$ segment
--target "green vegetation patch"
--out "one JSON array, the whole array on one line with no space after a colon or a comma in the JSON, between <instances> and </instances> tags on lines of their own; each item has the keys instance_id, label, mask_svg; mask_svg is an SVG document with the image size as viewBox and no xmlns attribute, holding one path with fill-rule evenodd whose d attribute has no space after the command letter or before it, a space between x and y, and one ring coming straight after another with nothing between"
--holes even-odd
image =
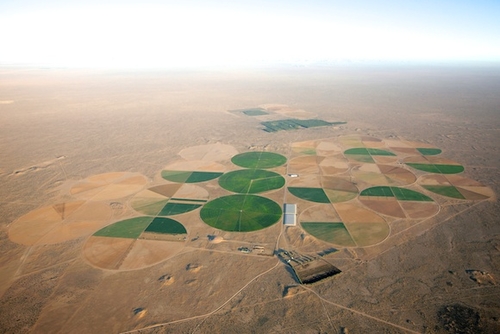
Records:
<instances>
[{"instance_id":1,"label":"green vegetation patch","mask_svg":"<svg viewBox=\"0 0 500 334\"><path fill-rule=\"evenodd\" d=\"M153 219L153 217L137 217L117 222L111 225L105 227L98 231L94 233L94 236L112 237L119 238L138 238L140 235Z\"/></svg>"},{"instance_id":2,"label":"green vegetation patch","mask_svg":"<svg viewBox=\"0 0 500 334\"><path fill-rule=\"evenodd\" d=\"M252 108L250 109L246 109L242 110L243 113L248 116L257 116L270 114L263 109L261 108Z\"/></svg>"},{"instance_id":3,"label":"green vegetation patch","mask_svg":"<svg viewBox=\"0 0 500 334\"><path fill-rule=\"evenodd\" d=\"M267 132L274 132L282 130L293 130L303 128L318 127L325 126L342 124L346 124L346 122L328 122L323 120L317 119L308 119L304 120L298 119L286 119L282 120L260 122L266 128L262 129Z\"/></svg>"},{"instance_id":4,"label":"green vegetation patch","mask_svg":"<svg viewBox=\"0 0 500 334\"><path fill-rule=\"evenodd\" d=\"M440 173L439 169L434 165L432 164L414 163L405 163L409 166L418 170L419 170L432 173Z\"/></svg>"},{"instance_id":5,"label":"green vegetation patch","mask_svg":"<svg viewBox=\"0 0 500 334\"><path fill-rule=\"evenodd\" d=\"M260 169L246 169L242 170L238 170L227 173L220 177L219 182L220 186L225 189L233 192L246 194L247 193L258 193L266 191L278 189L284 186L285 180L282 176L274 172Z\"/></svg>"},{"instance_id":6,"label":"green vegetation patch","mask_svg":"<svg viewBox=\"0 0 500 334\"><path fill-rule=\"evenodd\" d=\"M208 181L216 178L222 175L222 172L215 172L193 171L181 171L163 170L161 173L162 178L173 182L182 183L195 183Z\"/></svg>"},{"instance_id":7,"label":"green vegetation patch","mask_svg":"<svg viewBox=\"0 0 500 334\"><path fill-rule=\"evenodd\" d=\"M175 220L169 218L155 217L151 223L145 230L145 232L157 233L166 234L186 234L187 232L184 226L180 223Z\"/></svg>"},{"instance_id":8,"label":"green vegetation patch","mask_svg":"<svg viewBox=\"0 0 500 334\"><path fill-rule=\"evenodd\" d=\"M395 196L398 200L407 201L428 201L432 202L433 200L429 197L419 192L412 190L404 188L395 187L391 187L391 189Z\"/></svg>"},{"instance_id":9,"label":"green vegetation patch","mask_svg":"<svg viewBox=\"0 0 500 334\"><path fill-rule=\"evenodd\" d=\"M441 151L443 150L436 148L417 148L417 149L422 155L427 156L433 155L437 155L443 152Z\"/></svg>"},{"instance_id":10,"label":"green vegetation patch","mask_svg":"<svg viewBox=\"0 0 500 334\"><path fill-rule=\"evenodd\" d=\"M181 171L163 170L161 173L162 178L170 181L180 183L184 183L189 178L192 173L191 171Z\"/></svg>"},{"instance_id":11,"label":"green vegetation patch","mask_svg":"<svg viewBox=\"0 0 500 334\"><path fill-rule=\"evenodd\" d=\"M200 204L176 203L168 202L162 209L158 214L160 216L167 216L180 214L188 212L196 209L200 207L202 205Z\"/></svg>"},{"instance_id":12,"label":"green vegetation patch","mask_svg":"<svg viewBox=\"0 0 500 334\"><path fill-rule=\"evenodd\" d=\"M245 232L259 230L275 224L281 218L282 214L281 206L269 199L255 195L231 195L218 198L207 203L200 211L200 216L205 223L211 226L222 230L229 231Z\"/></svg>"},{"instance_id":13,"label":"green vegetation patch","mask_svg":"<svg viewBox=\"0 0 500 334\"><path fill-rule=\"evenodd\" d=\"M391 187L385 186L378 186L374 187L368 188L361 191L360 196L367 196L386 197L394 197L394 195L391 189Z\"/></svg>"},{"instance_id":14,"label":"green vegetation patch","mask_svg":"<svg viewBox=\"0 0 500 334\"><path fill-rule=\"evenodd\" d=\"M355 243L351 237L344 224L340 222L302 222L301 225L304 229L307 232L313 236L321 240L338 245L349 247L355 246Z\"/></svg>"},{"instance_id":15,"label":"green vegetation patch","mask_svg":"<svg viewBox=\"0 0 500 334\"><path fill-rule=\"evenodd\" d=\"M270 152L246 152L234 156L231 160L235 165L246 168L259 169L274 168L282 165L286 163L287 159L282 155L276 153Z\"/></svg>"},{"instance_id":16,"label":"green vegetation patch","mask_svg":"<svg viewBox=\"0 0 500 334\"><path fill-rule=\"evenodd\" d=\"M448 197L459 199L465 199L465 197L453 186L433 185L423 185L424 188L434 193Z\"/></svg>"},{"instance_id":17,"label":"green vegetation patch","mask_svg":"<svg viewBox=\"0 0 500 334\"><path fill-rule=\"evenodd\" d=\"M440 174L455 174L460 173L464 171L464 167L461 165L438 164L434 164L412 163L405 163L409 166L422 171Z\"/></svg>"},{"instance_id":18,"label":"green vegetation patch","mask_svg":"<svg viewBox=\"0 0 500 334\"><path fill-rule=\"evenodd\" d=\"M384 150L380 149L368 148L352 148L345 151L344 150L344 154L349 155L364 155L383 156L395 156L395 154L389 151Z\"/></svg>"},{"instance_id":19,"label":"green vegetation patch","mask_svg":"<svg viewBox=\"0 0 500 334\"><path fill-rule=\"evenodd\" d=\"M330 203L330 201L324 190L321 188L296 187L288 187L288 190L295 196L305 200L320 203Z\"/></svg>"},{"instance_id":20,"label":"green vegetation patch","mask_svg":"<svg viewBox=\"0 0 500 334\"><path fill-rule=\"evenodd\" d=\"M207 172L193 171L189 176L185 182L188 183L195 183L208 181L217 178L223 174L222 172Z\"/></svg>"},{"instance_id":21,"label":"green vegetation patch","mask_svg":"<svg viewBox=\"0 0 500 334\"><path fill-rule=\"evenodd\" d=\"M404 188L384 186L377 186L375 187L367 188L360 193L361 196L389 197L396 197L396 199L404 201L434 201L429 197L416 191Z\"/></svg>"},{"instance_id":22,"label":"green vegetation patch","mask_svg":"<svg viewBox=\"0 0 500 334\"><path fill-rule=\"evenodd\" d=\"M133 209L144 214L154 216L158 214L164 207L168 202L168 200L163 200L165 201L160 201L140 206L133 204L132 205Z\"/></svg>"},{"instance_id":23,"label":"green vegetation patch","mask_svg":"<svg viewBox=\"0 0 500 334\"><path fill-rule=\"evenodd\" d=\"M350 159L361 162L368 163L375 163L371 155L349 155L349 159Z\"/></svg>"},{"instance_id":24,"label":"green vegetation patch","mask_svg":"<svg viewBox=\"0 0 500 334\"><path fill-rule=\"evenodd\" d=\"M441 174L455 174L460 173L464 171L464 167L461 165L445 165L435 164L436 168L438 169Z\"/></svg>"}]
</instances>

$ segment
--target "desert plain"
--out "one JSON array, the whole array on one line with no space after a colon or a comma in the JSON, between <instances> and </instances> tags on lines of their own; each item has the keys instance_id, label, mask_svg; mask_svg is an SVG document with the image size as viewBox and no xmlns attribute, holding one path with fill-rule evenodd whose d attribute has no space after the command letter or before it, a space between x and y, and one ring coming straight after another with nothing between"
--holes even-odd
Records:
<instances>
[{"instance_id":1,"label":"desert plain","mask_svg":"<svg viewBox=\"0 0 500 334\"><path fill-rule=\"evenodd\" d=\"M500 231L498 198L500 187L500 67L490 66L361 66L287 67L248 70L186 71L108 71L4 67L0 69L0 196L0 332L12 333L491 333L500 332ZM283 249L322 259L340 269L341 273L312 284L300 284L291 267L274 254ZM260 166L257 177L253 167L238 165L234 157L247 152L271 152L285 158L280 163ZM331 125L266 132L263 123L285 119L324 120ZM217 199L236 204L242 197L264 206L242 205L239 210L226 210L227 217L239 216L238 225L227 227L213 204ZM284 226L281 212L260 216L258 211L274 210L270 203L297 203L297 226Z\"/></svg>"}]
</instances>

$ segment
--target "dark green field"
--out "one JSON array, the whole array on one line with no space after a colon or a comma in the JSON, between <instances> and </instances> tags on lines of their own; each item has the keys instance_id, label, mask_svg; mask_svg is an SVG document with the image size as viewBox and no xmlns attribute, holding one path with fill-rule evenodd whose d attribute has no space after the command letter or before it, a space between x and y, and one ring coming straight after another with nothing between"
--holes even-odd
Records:
<instances>
[{"instance_id":1,"label":"dark green field","mask_svg":"<svg viewBox=\"0 0 500 334\"><path fill-rule=\"evenodd\" d=\"M211 172L189 171L179 171L163 170L161 173L162 178L166 180L179 183L195 183L208 181L216 178L224 174L220 172Z\"/></svg>"},{"instance_id":2,"label":"dark green field","mask_svg":"<svg viewBox=\"0 0 500 334\"><path fill-rule=\"evenodd\" d=\"M196 209L203 205L201 204L195 204L168 202L162 209L158 214L160 216L166 216L175 215L188 212Z\"/></svg>"},{"instance_id":3,"label":"dark green field","mask_svg":"<svg viewBox=\"0 0 500 334\"><path fill-rule=\"evenodd\" d=\"M464 167L461 165L454 165L434 164L412 163L405 163L409 166L418 170L419 170L432 173L441 174L455 174L460 173L464 171Z\"/></svg>"},{"instance_id":4,"label":"dark green field","mask_svg":"<svg viewBox=\"0 0 500 334\"><path fill-rule=\"evenodd\" d=\"M437 155L443 152L441 151L443 150L436 148L417 148L417 149L422 155L427 156L433 155Z\"/></svg>"},{"instance_id":5,"label":"dark green field","mask_svg":"<svg viewBox=\"0 0 500 334\"><path fill-rule=\"evenodd\" d=\"M187 232L184 226L180 223L175 220L169 218L155 217L151 223L145 230L145 232L157 233L166 234L186 234Z\"/></svg>"},{"instance_id":6,"label":"dark green field","mask_svg":"<svg viewBox=\"0 0 500 334\"><path fill-rule=\"evenodd\" d=\"M317 127L334 125L345 124L347 122L328 122L323 120L317 119L309 119L305 120L295 119L286 119L282 120L260 122L266 128L262 129L267 132L274 132L282 130L291 130L303 128Z\"/></svg>"},{"instance_id":7,"label":"dark green field","mask_svg":"<svg viewBox=\"0 0 500 334\"><path fill-rule=\"evenodd\" d=\"M154 217L137 217L117 222L111 225L105 227L98 231L94 233L94 236L112 237L121 238L138 238L140 235L152 221Z\"/></svg>"},{"instance_id":8,"label":"dark green field","mask_svg":"<svg viewBox=\"0 0 500 334\"><path fill-rule=\"evenodd\" d=\"M207 203L200 211L200 216L205 223L213 227L226 231L232 231L243 232L260 230L274 224L281 218L282 214L281 206L269 199L254 195L231 195L220 197Z\"/></svg>"},{"instance_id":9,"label":"dark green field","mask_svg":"<svg viewBox=\"0 0 500 334\"><path fill-rule=\"evenodd\" d=\"M260 169L246 169L242 170L238 170L227 173L220 177L219 182L220 186L225 189L237 193L258 193L266 191L278 189L284 186L285 180L282 176L274 172Z\"/></svg>"},{"instance_id":10,"label":"dark green field","mask_svg":"<svg viewBox=\"0 0 500 334\"><path fill-rule=\"evenodd\" d=\"M423 185L424 188L434 193L445 196L453 198L461 199L465 199L465 198L454 186L450 186L436 185L437 186L429 185Z\"/></svg>"},{"instance_id":11,"label":"dark green field","mask_svg":"<svg viewBox=\"0 0 500 334\"><path fill-rule=\"evenodd\" d=\"M383 156L395 156L395 154L389 151L379 149L369 148L352 148L345 151L344 150L344 154L351 155L364 155Z\"/></svg>"},{"instance_id":12,"label":"dark green field","mask_svg":"<svg viewBox=\"0 0 500 334\"><path fill-rule=\"evenodd\" d=\"M366 190L361 191L360 196L368 196L387 197L394 197L394 195L390 188L391 187L383 186L376 186L378 187L373 187L365 189Z\"/></svg>"},{"instance_id":13,"label":"dark green field","mask_svg":"<svg viewBox=\"0 0 500 334\"><path fill-rule=\"evenodd\" d=\"M328 197L322 188L317 188L297 187L288 187L288 189L293 195L302 199L318 203L330 203L330 201Z\"/></svg>"},{"instance_id":14,"label":"dark green field","mask_svg":"<svg viewBox=\"0 0 500 334\"><path fill-rule=\"evenodd\" d=\"M286 163L287 159L283 156L279 154L270 152L246 152L234 156L231 160L235 165L246 168L257 169L264 169L277 167L282 165Z\"/></svg>"},{"instance_id":15,"label":"dark green field","mask_svg":"<svg viewBox=\"0 0 500 334\"><path fill-rule=\"evenodd\" d=\"M390 197L395 197L399 200L406 201L434 201L429 197L416 191L404 188L383 186L377 186L375 187L367 188L360 193L360 196Z\"/></svg>"}]
</instances>

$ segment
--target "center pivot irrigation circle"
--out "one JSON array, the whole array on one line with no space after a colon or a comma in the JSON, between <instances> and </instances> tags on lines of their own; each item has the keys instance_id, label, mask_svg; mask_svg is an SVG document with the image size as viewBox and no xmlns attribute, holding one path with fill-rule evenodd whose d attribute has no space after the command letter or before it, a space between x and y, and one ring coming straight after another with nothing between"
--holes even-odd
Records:
<instances>
[{"instance_id":1,"label":"center pivot irrigation circle","mask_svg":"<svg viewBox=\"0 0 500 334\"><path fill-rule=\"evenodd\" d=\"M272 168L280 166L286 163L287 159L283 156L279 154L270 152L246 152L234 156L231 160L235 165L246 168Z\"/></svg>"},{"instance_id":2,"label":"center pivot irrigation circle","mask_svg":"<svg viewBox=\"0 0 500 334\"><path fill-rule=\"evenodd\" d=\"M270 199L255 195L231 195L220 197L204 205L200 212L200 216L205 223L220 230L241 232L256 231L270 226L279 221L282 215L282 211L280 205Z\"/></svg>"},{"instance_id":3,"label":"center pivot irrigation circle","mask_svg":"<svg viewBox=\"0 0 500 334\"><path fill-rule=\"evenodd\" d=\"M258 193L278 189L284 186L285 180L282 176L274 172L265 170L255 169L245 169L243 170L238 170L226 173L220 177L219 182L220 186L225 189L237 193L241 193L245 194L250 193Z\"/></svg>"}]
</instances>

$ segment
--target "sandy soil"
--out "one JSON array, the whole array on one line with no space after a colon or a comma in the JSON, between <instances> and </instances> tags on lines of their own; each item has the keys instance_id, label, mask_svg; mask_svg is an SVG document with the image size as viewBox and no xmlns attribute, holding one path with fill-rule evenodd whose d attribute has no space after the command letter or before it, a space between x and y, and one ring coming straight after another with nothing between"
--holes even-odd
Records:
<instances>
[{"instance_id":1,"label":"sandy soil","mask_svg":"<svg viewBox=\"0 0 500 334\"><path fill-rule=\"evenodd\" d=\"M7 333L48 332L81 333L140 331L144 333L265 332L375 332L446 333L446 322L454 315L438 316L459 306L479 316L472 332L500 332L498 292L500 235L498 194L500 190L500 147L498 142L500 73L498 68L452 68L418 67L384 68L346 68L304 68L229 72L115 73L33 69L0 69L0 102L0 126L0 149L3 158L0 167L0 328ZM226 171L236 168L223 159L235 151L270 150L292 158L315 152L319 157L332 157L349 147L384 148L396 147L403 158L416 156L415 147L441 148L443 158L464 165L463 180L446 177L443 181L490 198L458 200L423 191L437 201L441 210L433 217L414 219L383 218L362 206L357 199L331 206L359 241L364 237L371 246L341 249L323 257L343 271L340 275L314 285L296 288L297 283L286 266L275 257L237 251L240 246L265 245L266 250L281 247L313 254L334 247L305 234L300 226L283 229L281 225L243 235L215 230L202 223L197 211L177 216L190 233L180 252L153 246L154 240L133 251L139 256L155 253L149 266L134 270L102 270L90 264L90 257L116 269L134 239L117 239L112 247L86 232L61 242L41 244L44 222L62 221L60 203L90 200L111 210L105 225L136 214L128 205L133 196L146 188L164 184L159 171L180 161L203 161L195 167ZM317 115L319 119L348 121L343 126L263 133L258 118L226 112L244 107L264 105L277 109L273 117ZM25 243L11 237L21 220L43 226ZM298 209L316 220L323 216L320 205L297 199ZM212 198L229 194L213 180L203 185ZM265 195L280 203L292 197L282 189ZM376 156L376 163L397 166L401 158ZM363 235L368 219L372 224L371 239ZM321 161L305 167L321 174ZM420 183L425 173L409 169ZM318 176L299 182L321 184ZM212 243L207 235L223 238L224 242ZM405 213L421 211L409 206L404 208ZM390 236L384 240L385 227L390 227ZM342 167L339 176L351 175ZM130 269L139 262L130 258ZM298 181L287 177L288 186ZM354 159L357 166L367 165Z\"/></svg>"}]
</instances>

